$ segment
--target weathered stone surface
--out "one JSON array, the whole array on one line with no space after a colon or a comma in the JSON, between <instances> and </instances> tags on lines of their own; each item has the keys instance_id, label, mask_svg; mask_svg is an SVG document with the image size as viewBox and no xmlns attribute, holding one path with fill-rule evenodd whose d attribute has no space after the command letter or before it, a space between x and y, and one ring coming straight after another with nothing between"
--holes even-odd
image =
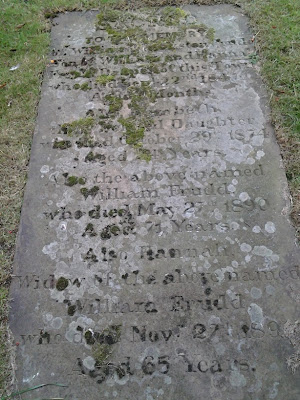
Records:
<instances>
[{"instance_id":1,"label":"weathered stone surface","mask_svg":"<svg viewBox=\"0 0 300 400\"><path fill-rule=\"evenodd\" d=\"M96 18L96 12L64 14L55 19L52 31L52 63L46 70L32 152L29 177L23 209L12 289L11 327L16 341L18 388L58 382L68 387L48 386L26 394L26 398L59 397L72 400L87 399L223 399L242 400L283 399L296 400L300 382L296 374L299 361L299 268L293 230L288 219L289 203L285 176L269 118L265 92L252 60L254 51L246 18L230 6L206 7L185 7L186 13L172 9L143 11L130 15L113 13Z\"/></svg>"}]
</instances>

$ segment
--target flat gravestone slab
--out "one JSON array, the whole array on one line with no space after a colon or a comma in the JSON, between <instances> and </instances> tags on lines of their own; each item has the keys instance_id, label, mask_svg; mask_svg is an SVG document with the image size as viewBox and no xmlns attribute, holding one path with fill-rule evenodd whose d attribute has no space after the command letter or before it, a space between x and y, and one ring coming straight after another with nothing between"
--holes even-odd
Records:
<instances>
[{"instance_id":1,"label":"flat gravestone slab","mask_svg":"<svg viewBox=\"0 0 300 400\"><path fill-rule=\"evenodd\" d=\"M63 14L53 20L51 63L45 73L20 228L12 289L11 327L17 346L17 389L58 382L66 387L48 386L25 394L24 399L48 398L81 399L197 400L202 399L231 400L297 399L299 394L299 279L294 231L288 219L289 205L286 179L269 117L265 91L258 75L248 21L237 9L229 6L202 7L190 6L183 9L140 10L132 13L110 11Z\"/></svg>"}]
</instances>

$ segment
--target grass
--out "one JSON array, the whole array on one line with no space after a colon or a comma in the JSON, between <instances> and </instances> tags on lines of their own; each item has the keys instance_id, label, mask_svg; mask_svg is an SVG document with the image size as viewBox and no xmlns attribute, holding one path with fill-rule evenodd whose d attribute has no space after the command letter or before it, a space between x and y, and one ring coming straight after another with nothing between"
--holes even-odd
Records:
<instances>
[{"instance_id":1,"label":"grass","mask_svg":"<svg viewBox=\"0 0 300 400\"><path fill-rule=\"evenodd\" d=\"M297 1L289 0L253 0L249 5L247 1L245 8L251 18L251 22L256 32L255 43L257 54L262 64L261 73L269 89L272 114L272 118L284 163L289 184L293 206L291 215L300 235L300 156L299 152L300 136L300 70L299 66L300 58L300 13L299 9L300 3L296 6Z\"/></svg>"},{"instance_id":2,"label":"grass","mask_svg":"<svg viewBox=\"0 0 300 400\"><path fill-rule=\"evenodd\" d=\"M47 56L49 43L50 17L61 11L102 7L106 0L31 0L27 2L19 0L0 0L0 133L0 302L0 396L9 393L7 387L10 378L7 323L8 309L7 299L16 234L18 227L32 139L43 71L50 60ZM255 35L254 41L257 51L253 56L253 62L260 62L264 79L269 89L272 108L272 117L285 165L293 203L292 216L299 228L300 211L299 136L300 127L299 96L299 67L299 8L294 0L239 0L238 2L250 16ZM181 5L189 1L151 0L134 0L126 2L115 0L117 6L133 5ZM200 4L212 4L226 2L221 0L195 0ZM19 67L14 70L9 69L15 66Z\"/></svg>"}]
</instances>

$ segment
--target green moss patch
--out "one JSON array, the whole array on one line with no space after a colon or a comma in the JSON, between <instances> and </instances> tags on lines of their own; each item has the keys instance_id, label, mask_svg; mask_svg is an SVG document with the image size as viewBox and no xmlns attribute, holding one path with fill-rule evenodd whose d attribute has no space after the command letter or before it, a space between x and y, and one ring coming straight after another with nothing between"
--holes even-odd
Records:
<instances>
[{"instance_id":1,"label":"green moss patch","mask_svg":"<svg viewBox=\"0 0 300 400\"><path fill-rule=\"evenodd\" d=\"M88 78L90 78L94 76L97 70L95 68L91 68L87 70L86 70L83 76L83 77Z\"/></svg>"},{"instance_id":2,"label":"green moss patch","mask_svg":"<svg viewBox=\"0 0 300 400\"><path fill-rule=\"evenodd\" d=\"M136 75L137 71L134 70L126 67L123 67L121 70L120 74L126 76L133 77Z\"/></svg>"},{"instance_id":3,"label":"green moss patch","mask_svg":"<svg viewBox=\"0 0 300 400\"><path fill-rule=\"evenodd\" d=\"M93 117L88 117L80 119L74 121L70 123L65 123L61 125L61 131L65 134L69 136L80 135L86 135L90 134L91 130L94 125L95 122Z\"/></svg>"},{"instance_id":4,"label":"green moss patch","mask_svg":"<svg viewBox=\"0 0 300 400\"><path fill-rule=\"evenodd\" d=\"M136 125L136 120L131 117L126 119L125 118L121 118L118 120L120 123L125 129L126 142L130 145L135 145L143 140L145 129L145 127L140 127Z\"/></svg>"},{"instance_id":5,"label":"green moss patch","mask_svg":"<svg viewBox=\"0 0 300 400\"><path fill-rule=\"evenodd\" d=\"M146 112L145 107L148 107L150 103L155 103L156 99L156 93L152 88L149 82L143 82L138 86L132 86L128 88L128 92L130 99L130 108L137 114L141 115L146 117Z\"/></svg>"},{"instance_id":6,"label":"green moss patch","mask_svg":"<svg viewBox=\"0 0 300 400\"><path fill-rule=\"evenodd\" d=\"M151 161L151 157L152 158L150 150L144 148L138 144L134 146L137 150L138 154L138 158L140 159L148 162Z\"/></svg>"},{"instance_id":7,"label":"green moss patch","mask_svg":"<svg viewBox=\"0 0 300 400\"><path fill-rule=\"evenodd\" d=\"M120 98L116 96L112 95L106 95L105 98L109 105L109 112L113 114L116 113L121 110L121 109L123 105L123 100Z\"/></svg>"},{"instance_id":8,"label":"green moss patch","mask_svg":"<svg viewBox=\"0 0 300 400\"><path fill-rule=\"evenodd\" d=\"M71 187L77 184L83 185L84 183L85 185L86 180L85 178L73 176L67 176L65 184L66 185Z\"/></svg>"},{"instance_id":9,"label":"green moss patch","mask_svg":"<svg viewBox=\"0 0 300 400\"><path fill-rule=\"evenodd\" d=\"M86 82L82 84L81 85L77 83L73 85L73 89L77 90L81 89L80 90L86 91L91 89L92 88L88 85L90 84Z\"/></svg>"},{"instance_id":10,"label":"green moss patch","mask_svg":"<svg viewBox=\"0 0 300 400\"><path fill-rule=\"evenodd\" d=\"M85 82L86 83L83 83L80 87L81 90L86 91L91 89L91 87L89 87L89 83Z\"/></svg>"},{"instance_id":11,"label":"green moss patch","mask_svg":"<svg viewBox=\"0 0 300 400\"><path fill-rule=\"evenodd\" d=\"M92 355L95 360L95 367L99 368L107 363L108 359L112 354L115 348L115 344L119 343L121 336L121 325L112 325L100 332L95 332L89 329L84 333L84 337L88 345L92 346Z\"/></svg>"},{"instance_id":12,"label":"green moss patch","mask_svg":"<svg viewBox=\"0 0 300 400\"><path fill-rule=\"evenodd\" d=\"M57 280L56 284L56 288L58 291L62 291L66 289L68 287L69 283L68 279L64 278L66 277L61 277Z\"/></svg>"},{"instance_id":13,"label":"green moss patch","mask_svg":"<svg viewBox=\"0 0 300 400\"><path fill-rule=\"evenodd\" d=\"M93 186L91 189L83 188L80 189L80 192L84 197L86 200L90 195L93 199L96 196L99 190L99 187L97 186Z\"/></svg>"},{"instance_id":14,"label":"green moss patch","mask_svg":"<svg viewBox=\"0 0 300 400\"><path fill-rule=\"evenodd\" d=\"M53 144L53 148L56 149L64 150L69 148L73 146L72 145L71 141L67 140L61 140L55 139L55 140Z\"/></svg>"},{"instance_id":15,"label":"green moss patch","mask_svg":"<svg viewBox=\"0 0 300 400\"><path fill-rule=\"evenodd\" d=\"M162 10L161 15L161 19L160 21L164 24L168 26L178 25L182 19L184 20L187 16L188 15L185 11L180 8L176 7L167 6Z\"/></svg>"},{"instance_id":16,"label":"green moss patch","mask_svg":"<svg viewBox=\"0 0 300 400\"><path fill-rule=\"evenodd\" d=\"M110 22L115 22L121 19L123 14L122 11L116 9L112 9L107 7L103 7L105 8L97 15L97 26L102 27L109 23Z\"/></svg>"},{"instance_id":17,"label":"green moss patch","mask_svg":"<svg viewBox=\"0 0 300 400\"><path fill-rule=\"evenodd\" d=\"M76 79L76 78L81 77L81 73L79 71L75 70L71 71L70 72L71 76Z\"/></svg>"},{"instance_id":18,"label":"green moss patch","mask_svg":"<svg viewBox=\"0 0 300 400\"><path fill-rule=\"evenodd\" d=\"M104 75L100 75L96 77L96 83L101 85L105 85L110 82L115 80L115 76L111 75L102 74Z\"/></svg>"},{"instance_id":19,"label":"green moss patch","mask_svg":"<svg viewBox=\"0 0 300 400\"><path fill-rule=\"evenodd\" d=\"M98 123L100 124L103 129L103 130L107 131L109 130L113 130L113 131L117 129L117 126L114 124L109 120L102 120L100 119Z\"/></svg>"},{"instance_id":20,"label":"green moss patch","mask_svg":"<svg viewBox=\"0 0 300 400\"><path fill-rule=\"evenodd\" d=\"M129 101L128 105L132 114L126 118L121 117L117 120L125 129L125 135L127 144L134 146L138 153L139 158L146 161L150 161L151 153L143 148L142 143L145 131L153 126L150 110L156 99L156 92L152 87L150 81L152 74L159 74L162 66L166 63L162 59L169 56L174 58L174 51L177 45L177 39L182 38L186 33L187 29L195 29L205 35L209 41L213 40L214 31L203 24L191 24L186 21L190 13L178 7L169 6L162 9L157 8L147 9L141 9L139 14L129 10L123 13L118 10L104 9L98 14L96 25L98 29L105 30L113 47L107 48L107 53L113 53L113 63L121 67L119 81L124 87L128 87L126 96ZM109 106L109 112L114 119L123 106L123 100L112 93L104 97ZM159 27L169 27L170 31L163 37L148 37L147 24L155 24ZM139 72L149 76L149 82L132 82ZM104 75L98 78L98 83L105 84L110 80L110 75ZM136 64L143 63L136 69L121 64L132 64L133 57ZM204 54L202 58L206 59L208 55ZM130 53L125 50L131 48ZM125 51L123 52L123 42Z\"/></svg>"}]
</instances>

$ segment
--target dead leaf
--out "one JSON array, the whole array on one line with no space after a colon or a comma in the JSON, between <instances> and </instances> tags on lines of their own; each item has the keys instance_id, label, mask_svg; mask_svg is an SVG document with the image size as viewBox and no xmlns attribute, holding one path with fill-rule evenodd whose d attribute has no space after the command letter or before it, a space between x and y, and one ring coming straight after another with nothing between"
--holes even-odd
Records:
<instances>
[{"instance_id":1,"label":"dead leaf","mask_svg":"<svg viewBox=\"0 0 300 400\"><path fill-rule=\"evenodd\" d=\"M20 24L16 26L16 29L20 29L27 23L22 23L24 24Z\"/></svg>"},{"instance_id":2,"label":"dead leaf","mask_svg":"<svg viewBox=\"0 0 300 400\"><path fill-rule=\"evenodd\" d=\"M4 84L0 84L0 89L6 86L8 84L6 83L2 83Z\"/></svg>"}]
</instances>

